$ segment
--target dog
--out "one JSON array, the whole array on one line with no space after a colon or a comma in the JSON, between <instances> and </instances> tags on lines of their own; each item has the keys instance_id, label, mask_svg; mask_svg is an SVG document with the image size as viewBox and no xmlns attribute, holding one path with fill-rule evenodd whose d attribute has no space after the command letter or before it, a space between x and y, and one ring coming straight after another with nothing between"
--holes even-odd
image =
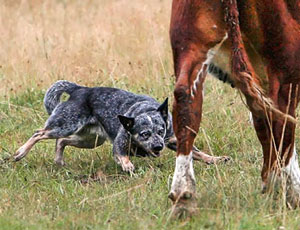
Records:
<instances>
[{"instance_id":1,"label":"dog","mask_svg":"<svg viewBox=\"0 0 300 230\"><path fill-rule=\"evenodd\" d=\"M19 148L14 156L15 161L18 161L25 157L32 147L39 141L45 139L56 139L56 151L55 162L59 165L64 166L63 153L66 146L73 146L79 148L94 148L101 145L108 139L113 145L113 156L117 164L121 165L123 171L132 172L135 168L128 156L136 156L145 157L147 156L158 157L161 151L166 147L176 152L176 140L172 126L172 117L168 110L168 98L161 104L154 99L148 96L135 94L121 89L105 87L95 87L93 88L81 86L65 80L60 80L53 84L47 91L44 98L44 105L49 115L50 115L45 124L44 128L36 131L33 135L23 146ZM219 157L214 157L206 154L193 147L193 156L195 160L202 160L208 164L215 163L219 161L227 161L229 158L225 156ZM69 94L69 99L61 103L60 99L63 93Z\"/></svg>"}]
</instances>

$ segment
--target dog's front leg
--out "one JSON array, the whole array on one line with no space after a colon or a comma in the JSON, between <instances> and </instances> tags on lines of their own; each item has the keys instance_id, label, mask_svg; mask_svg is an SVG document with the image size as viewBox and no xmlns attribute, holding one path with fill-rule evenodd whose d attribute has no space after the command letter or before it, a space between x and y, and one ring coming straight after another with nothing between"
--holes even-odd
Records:
<instances>
[{"instance_id":1,"label":"dog's front leg","mask_svg":"<svg viewBox=\"0 0 300 230\"><path fill-rule=\"evenodd\" d=\"M130 141L127 134L125 133L120 133L116 138L113 144L113 153L115 162L121 166L123 171L129 172L133 172L135 167L134 166L130 160L129 158L130 142Z\"/></svg>"}]
</instances>

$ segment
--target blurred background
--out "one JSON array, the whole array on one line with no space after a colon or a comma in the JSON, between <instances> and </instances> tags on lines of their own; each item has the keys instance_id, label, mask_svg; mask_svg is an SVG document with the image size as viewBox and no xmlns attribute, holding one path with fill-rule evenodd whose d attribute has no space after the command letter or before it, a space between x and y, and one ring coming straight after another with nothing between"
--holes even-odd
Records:
<instances>
[{"instance_id":1,"label":"blurred background","mask_svg":"<svg viewBox=\"0 0 300 230\"><path fill-rule=\"evenodd\" d=\"M65 79L89 86L114 86L126 89L130 86L137 87L133 91L151 92L151 88L155 85L160 85L156 89L156 93L161 96L165 90L169 92L172 72L171 51L169 43L168 30L171 4L171 0L153 0L149 1L133 0L70 1L56 0L0 0L0 82L0 96L8 97L29 88L46 88L59 79Z\"/></svg>"}]
</instances>

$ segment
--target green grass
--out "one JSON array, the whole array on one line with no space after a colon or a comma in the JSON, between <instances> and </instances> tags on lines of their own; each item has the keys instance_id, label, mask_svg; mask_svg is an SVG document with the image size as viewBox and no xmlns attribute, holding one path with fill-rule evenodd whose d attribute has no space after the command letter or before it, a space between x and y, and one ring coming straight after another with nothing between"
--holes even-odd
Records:
<instances>
[{"instance_id":1,"label":"green grass","mask_svg":"<svg viewBox=\"0 0 300 230\"><path fill-rule=\"evenodd\" d=\"M194 162L197 182L198 210L195 216L188 220L169 220L171 204L167 197L175 162L175 154L167 149L159 159L142 158L132 158L137 170L133 176L123 173L113 160L111 152L112 146L108 143L94 150L84 150L68 147L65 152L66 167L60 168L54 164L54 140L39 142L25 158L17 163L5 160L13 154L15 150L29 138L35 129L42 127L47 116L42 103L44 91L37 89L28 90L0 104L0 131L1 135L0 176L0 229L190 229L278 229L281 225L288 229L296 229L300 226L299 210L287 210L280 197L275 200L268 196L261 194L260 183L260 170L262 162L260 147L252 127L247 120L248 114L236 91L214 80L208 79L206 86L206 98L202 126L195 144L207 152L211 149L214 155L228 155L233 159L230 163L217 166ZM101 181L84 184L80 182L100 170L102 171Z\"/></svg>"}]
</instances>

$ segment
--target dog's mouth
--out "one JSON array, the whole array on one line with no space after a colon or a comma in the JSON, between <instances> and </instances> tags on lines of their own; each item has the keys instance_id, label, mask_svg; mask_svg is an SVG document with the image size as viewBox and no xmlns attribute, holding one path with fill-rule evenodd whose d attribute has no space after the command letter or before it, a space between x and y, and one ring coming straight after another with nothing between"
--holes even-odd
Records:
<instances>
[{"instance_id":1,"label":"dog's mouth","mask_svg":"<svg viewBox=\"0 0 300 230\"><path fill-rule=\"evenodd\" d=\"M132 148L131 155L139 157L152 157L156 158L160 156L161 151L156 151L147 149L141 146L137 148Z\"/></svg>"},{"instance_id":2,"label":"dog's mouth","mask_svg":"<svg viewBox=\"0 0 300 230\"><path fill-rule=\"evenodd\" d=\"M160 156L160 151L149 151L149 155L156 158Z\"/></svg>"},{"instance_id":3,"label":"dog's mouth","mask_svg":"<svg viewBox=\"0 0 300 230\"><path fill-rule=\"evenodd\" d=\"M156 158L160 156L160 152L162 151L157 151L148 149L141 143L138 141L134 139L132 140L134 140L134 144L138 149L136 153L138 154L135 156L148 156Z\"/></svg>"}]
</instances>

